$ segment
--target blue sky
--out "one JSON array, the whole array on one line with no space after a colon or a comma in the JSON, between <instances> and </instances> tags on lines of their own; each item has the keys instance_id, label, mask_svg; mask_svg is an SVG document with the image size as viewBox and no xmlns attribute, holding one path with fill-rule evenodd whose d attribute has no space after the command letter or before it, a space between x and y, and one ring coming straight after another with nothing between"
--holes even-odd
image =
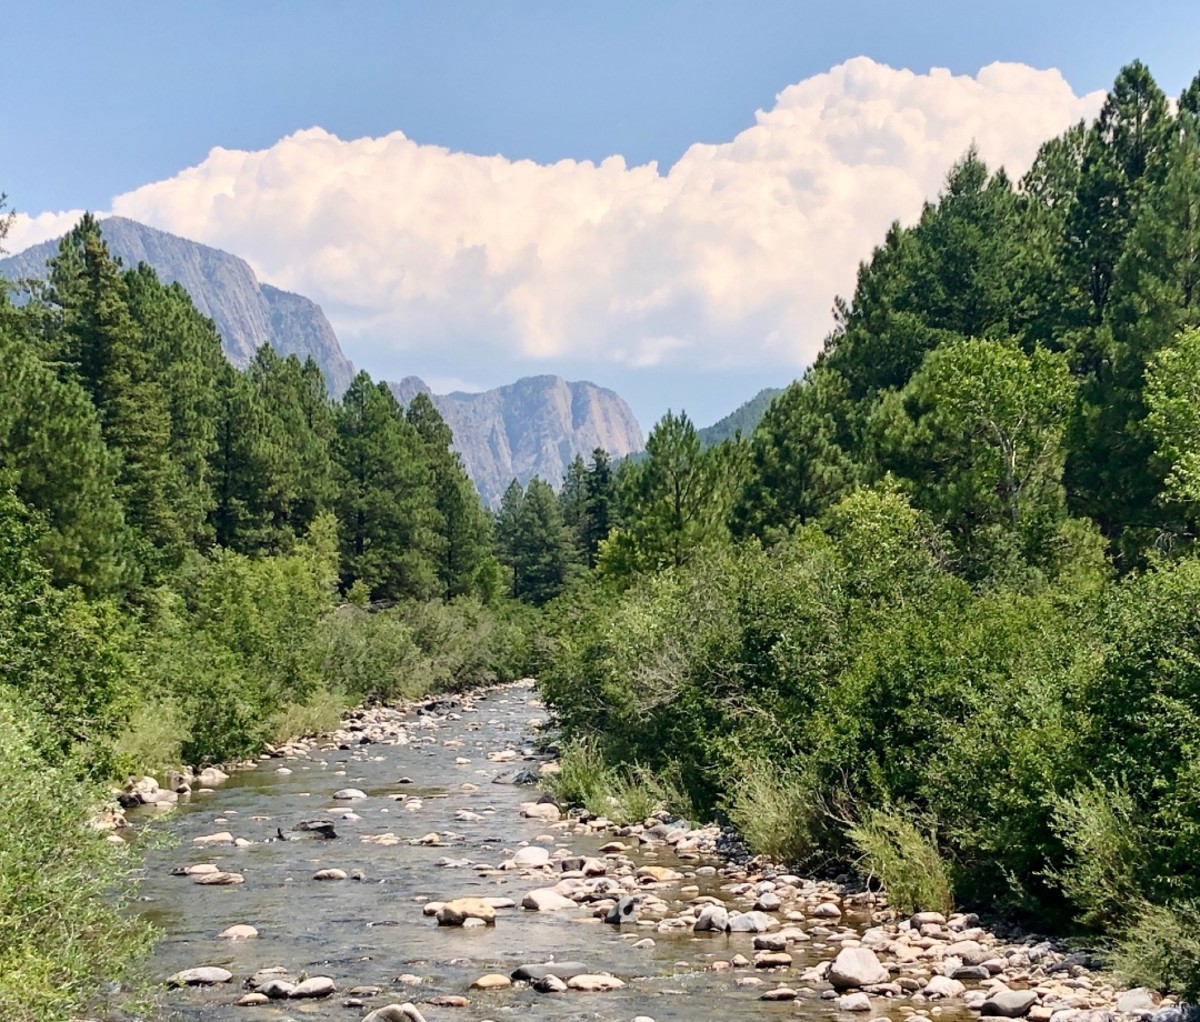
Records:
<instances>
[{"instance_id":1,"label":"blue sky","mask_svg":"<svg viewBox=\"0 0 1200 1022\"><path fill-rule=\"evenodd\" d=\"M882 218L913 216L913 196L897 185L894 210L872 209L851 250L821 253L833 226L784 239L805 246L817 277L809 306L790 306L750 263L744 287L731 256L691 266L687 249L727 245L731 253L764 247L773 219L742 210L696 210L705 167L661 197L668 170L698 142L728 148L783 91L863 55L888 70L946 68L966 82L995 60L1059 70L1082 105L1023 81L1033 106L1051 106L1065 126L1130 58L1143 59L1166 91L1176 94L1200 69L1200 3L869 3L487 3L257 2L193 4L67 2L24 5L5 19L0 81L4 102L0 187L25 214L114 208L243 254L271 282L319 294L353 359L377 375L423 374L447 385L488 386L531 371L587 376L624 392L647 427L670 403L710 422L759 387L794 377L827 328L819 287L842 289ZM296 236L261 214L278 175L322 173L311 157L315 147L377 188L374 208L389 208L386 189L409 190L417 170L447 211L435 224L399 221L358 255L352 234L309 266L296 253L329 219ZM221 201L212 170L199 199L181 183L123 204L116 198L210 161L210 150L271 151L283 138L314 126L343 141L402 134L421 149L376 165L364 154L305 137L302 156L235 172L237 210ZM626 221L615 217L581 253L556 234L555 220L503 183L529 169L520 160L539 165L528 179L593 232L600 209L619 209L632 189L644 192ZM796 99L803 110L851 95L862 118L896 91L898 80L855 73L824 84L821 96ZM463 168L434 149L506 159L485 169L496 195L464 224L455 219L455 182L479 202L478 163ZM869 138L860 144L895 161L922 193L936 190L913 137L901 147ZM414 260L407 273L342 301L337 273L361 279L379 258ZM797 156L796 174L731 178L702 191L707 203L738 187L747 195L817 173ZM419 278L417 235L442 252L454 232L478 239L448 256L443 274ZM559 174L550 166L561 160L598 162L617 153L625 159L619 174ZM525 273L535 258L609 267L596 283L543 266ZM958 89L985 113L954 128L976 137L990 110L1012 121L1012 108ZM897 108L936 125L927 91ZM1032 142L1022 138L991 148L1019 164ZM628 170L656 160L660 182L639 180ZM678 207L667 224L647 229L646 212ZM336 223L378 219L360 210L337 213ZM289 178L294 211L313 207ZM649 230L639 247L613 236ZM847 263L826 282L820 262ZM466 316L460 306L486 292L488 299ZM805 200L828 205L832 184ZM792 270L806 279L810 265L797 255ZM797 118L780 106L778 131ZM606 302L603 285L630 301ZM772 160L773 143L748 159ZM330 179L316 194L330 202Z\"/></svg>"}]
</instances>

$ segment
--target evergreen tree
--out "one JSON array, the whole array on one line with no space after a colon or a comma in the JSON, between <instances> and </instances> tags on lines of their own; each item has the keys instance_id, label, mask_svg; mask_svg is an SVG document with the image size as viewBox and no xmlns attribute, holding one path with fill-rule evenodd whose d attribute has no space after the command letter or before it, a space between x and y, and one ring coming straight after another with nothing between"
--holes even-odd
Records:
<instances>
[{"instance_id":1,"label":"evergreen tree","mask_svg":"<svg viewBox=\"0 0 1200 1022\"><path fill-rule=\"evenodd\" d=\"M566 583L571 555L571 539L564 524L558 499L549 484L535 477L529 483L515 518L510 553L513 576L512 592L514 597L540 607L560 593Z\"/></svg>"},{"instance_id":2,"label":"evergreen tree","mask_svg":"<svg viewBox=\"0 0 1200 1022\"><path fill-rule=\"evenodd\" d=\"M434 502L420 436L408 420L386 384L373 382L364 371L355 378L337 409L335 454L340 486L337 513L341 545L343 585L347 587L362 580L376 598L393 599L430 597L438 588L435 548Z\"/></svg>"},{"instance_id":3,"label":"evergreen tree","mask_svg":"<svg viewBox=\"0 0 1200 1022\"><path fill-rule=\"evenodd\" d=\"M413 399L406 411L406 418L419 437L432 491L434 516L431 552L435 560L439 592L445 598L450 599L473 592L477 587L478 577L488 552L490 525L476 489L464 470L460 455L452 449L453 434L427 394L421 393Z\"/></svg>"},{"instance_id":4,"label":"evergreen tree","mask_svg":"<svg viewBox=\"0 0 1200 1022\"><path fill-rule=\"evenodd\" d=\"M613 528L619 527L621 519L619 488L608 453L602 448L596 448L592 453L591 463L588 467L585 487L586 493L586 503L583 536L586 563L589 568L595 568L600 545L608 536Z\"/></svg>"}]
</instances>

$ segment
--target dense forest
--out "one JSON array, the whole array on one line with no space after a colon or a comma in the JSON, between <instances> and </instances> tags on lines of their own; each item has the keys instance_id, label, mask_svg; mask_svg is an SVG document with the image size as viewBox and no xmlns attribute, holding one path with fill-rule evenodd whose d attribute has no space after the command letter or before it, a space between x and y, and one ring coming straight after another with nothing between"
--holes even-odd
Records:
<instances>
[{"instance_id":1,"label":"dense forest","mask_svg":"<svg viewBox=\"0 0 1200 1022\"><path fill-rule=\"evenodd\" d=\"M555 601L540 678L571 742L564 764L572 795L603 813L610 788L650 781L699 814L724 814L757 850L813 871L855 869L885 881L897 906L940 910L954 904L1010 914L1041 931L1081 932L1131 981L1200 995L1200 569L1200 77L1173 103L1136 62L1121 71L1097 118L1047 142L1019 182L967 151L914 225L895 224L860 269L853 296L836 304L836 323L813 367L775 399L751 437L704 450L686 416L667 415L650 434L647 457L624 475L611 531L595 550L593 575Z\"/></svg>"},{"instance_id":2,"label":"dense forest","mask_svg":"<svg viewBox=\"0 0 1200 1022\"><path fill-rule=\"evenodd\" d=\"M8 792L0 835L0 909L9 939L0 948L0 1007L47 1019L78 1004L148 938L111 896L131 867L121 847L82 837L103 783L145 770L244 759L270 741L331 724L342 706L535 672L564 732L562 794L611 815L613 793L640 787L682 811L730 820L756 851L814 872L854 869L884 881L899 908L974 907L1087 937L1131 980L1198 996L1200 980L1200 618L1200 78L1173 103L1138 63L1121 70L1098 118L1047 142L1019 182L967 151L913 226L895 225L865 262L815 365L773 400L755 430L710 444L684 413L665 415L640 459L576 458L557 492L543 479L510 486L496 515L484 511L431 401L418 395L406 408L364 373L334 402L317 367L263 348L244 373L224 362L218 336L180 288L114 262L90 216L65 239L44 283L0 294L0 736ZM15 926L40 912L41 929Z\"/></svg>"}]
</instances>

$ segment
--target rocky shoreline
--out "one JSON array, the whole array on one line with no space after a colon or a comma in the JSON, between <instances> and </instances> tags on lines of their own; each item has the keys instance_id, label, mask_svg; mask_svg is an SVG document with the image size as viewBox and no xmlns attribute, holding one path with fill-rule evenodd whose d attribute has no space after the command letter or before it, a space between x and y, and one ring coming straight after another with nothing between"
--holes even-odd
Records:
<instances>
[{"instance_id":1,"label":"rocky shoreline","mask_svg":"<svg viewBox=\"0 0 1200 1022\"><path fill-rule=\"evenodd\" d=\"M1119 990L1089 956L1036 937L1004 939L983 927L975 915L924 913L897 919L881 894L851 890L834 882L804 878L757 860L736 861L728 835L716 826L695 827L664 814L629 827L563 810L547 795L521 803L519 814L543 832L506 850L502 858L443 857L436 863L445 872L445 899L426 902L421 911L442 927L513 927L528 913L562 913L622 937L632 951L646 951L663 941L689 959L675 964L698 973L725 975L731 989L749 1001L781 1002L909 1022L951 1014L1044 1022L1180 1021L1187 1010L1149 990ZM634 966L625 978L577 961L531 961L507 972L482 972L466 989L396 1002L395 989L419 990L426 981L415 973L397 976L392 991L366 983L340 989L336 979L267 966L244 978L245 992L226 1002L248 1007L286 1000L317 1000L340 995L342 1006L370 1011L366 1022L421 1022L425 1010L469 1007L475 994L530 989L546 994L605 993L622 989L643 974ZM267 750L254 766L286 775L297 765L337 750L364 757L380 746L413 745L454 751L462 738L444 736L478 714L477 694L398 706L357 709L330 735L300 739ZM352 829L373 797L353 787L336 790L323 820L305 822L277 839L323 841L344 825L351 840L378 845L451 846L461 835L443 830L409 838L392 831L354 836ZM496 782L528 784L555 767L537 757L528 740L500 733L486 759L501 773ZM228 969L203 965L172 974L169 986L225 987L236 978ZM466 870L478 881L520 882L521 898L466 895L453 878ZM191 862L176 871L196 884L236 886L244 878L213 863ZM248 847L253 841L225 829L193 838L193 850ZM126 802L158 807L157 787L143 779L126 789ZM336 883L366 878L338 868L314 871L311 880ZM407 777L386 797L415 814L422 798L404 793ZM242 922L219 935L228 941L253 940L258 931ZM466 826L483 821L490 810L455 809L454 821ZM463 783L460 795L486 799L478 784ZM532 713L541 709L531 694L526 703ZM538 729L544 721L534 716L525 726Z\"/></svg>"}]
</instances>

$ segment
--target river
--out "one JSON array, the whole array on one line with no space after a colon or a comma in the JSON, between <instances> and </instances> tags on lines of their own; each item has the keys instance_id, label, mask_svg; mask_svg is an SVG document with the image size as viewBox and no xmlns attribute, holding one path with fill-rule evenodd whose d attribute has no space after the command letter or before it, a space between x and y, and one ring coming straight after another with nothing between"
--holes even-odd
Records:
<instances>
[{"instance_id":1,"label":"river","mask_svg":"<svg viewBox=\"0 0 1200 1022\"><path fill-rule=\"evenodd\" d=\"M531 721L546 716L531 688L509 686L482 694L460 712L411 718L408 743L314 749L305 758L266 760L211 792L197 793L150 829L169 832L169 846L147 848L140 907L165 933L147 967L154 979L199 966L221 966L234 974L232 983L167 991L158 1018L188 1020L358 1019L387 1003L413 1001L429 1021L501 1019L684 1020L771 1019L836 1015L834 1002L811 997L792 1002L762 1002L758 997L780 981L799 986L799 971L837 952L822 940L831 931L811 921L812 942L790 948L796 963L787 970L713 969L711 963L755 954L752 934L659 933L654 925L613 927L593 918L589 905L554 913L520 909L525 893L556 883L553 872L492 870L526 842L568 848L575 855L595 856L612 835L575 833L519 815L520 804L538 797L537 789L492 781L521 768L536 767ZM590 972L609 973L625 981L623 990L541 994L524 985L493 991L470 990L475 978L551 959L583 961ZM235 1006L245 979L260 969L275 967L334 979L339 992L320 1000L287 1000L256 1007ZM679 859L663 848L632 858L678 869L683 879L654 887L656 895L681 908L700 891L730 900L729 878L697 867L722 865L717 859ZM519 906L500 910L494 927L443 928L421 911L426 903L461 897L511 897ZM237 886L203 886L171 870L203 862L245 877ZM339 838L326 840L291 831L297 821L334 818ZM251 843L244 845L195 846L194 839L224 830ZM258 929L257 939L219 940L218 933L238 923ZM362 880L317 881L313 874L328 867L362 874ZM357 986L378 986L382 992L346 1007L348 991ZM467 1007L437 1007L428 1001L449 994L469 997ZM368 797L348 802L331 797L346 787L361 789ZM441 845L409 844L436 831ZM381 844L363 840L391 833L400 843ZM517 762L493 762L486 757L505 751ZM274 840L278 828L294 840ZM632 946L650 936L654 946ZM461 811L481 817L463 821Z\"/></svg>"}]
</instances>

